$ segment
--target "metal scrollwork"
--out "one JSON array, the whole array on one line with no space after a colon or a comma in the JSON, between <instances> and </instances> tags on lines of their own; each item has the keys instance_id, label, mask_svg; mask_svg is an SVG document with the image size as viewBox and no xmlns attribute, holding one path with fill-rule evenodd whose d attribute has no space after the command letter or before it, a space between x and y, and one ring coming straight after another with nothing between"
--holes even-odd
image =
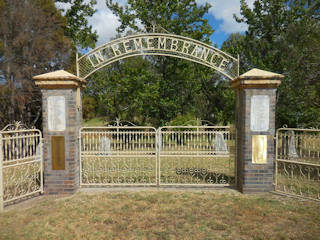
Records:
<instances>
[{"instance_id":1,"label":"metal scrollwork","mask_svg":"<svg viewBox=\"0 0 320 240\"><path fill-rule=\"evenodd\" d=\"M43 190L42 171L42 136L40 131L34 128L29 128L20 122L14 122L16 123L7 125L0 133L0 156L2 176L3 202L5 204L16 200L25 198L27 196L44 191Z\"/></svg>"},{"instance_id":2,"label":"metal scrollwork","mask_svg":"<svg viewBox=\"0 0 320 240\"><path fill-rule=\"evenodd\" d=\"M19 121L15 122L13 124L9 124L4 127L1 131L1 132L10 131L17 131L24 130L35 129L35 128L33 125L31 128L26 126L26 125L22 123Z\"/></svg>"},{"instance_id":3,"label":"metal scrollwork","mask_svg":"<svg viewBox=\"0 0 320 240\"><path fill-rule=\"evenodd\" d=\"M169 56L187 60L198 63L218 71L231 80L239 76L239 59L235 58L219 49L205 43L187 37L171 34L161 27L153 25L152 27L152 31L130 35L112 41L98 47L77 59L77 70L79 77L86 79L87 78L100 69L112 63L129 57L150 55ZM157 29L161 32L156 32Z\"/></svg>"}]
</instances>

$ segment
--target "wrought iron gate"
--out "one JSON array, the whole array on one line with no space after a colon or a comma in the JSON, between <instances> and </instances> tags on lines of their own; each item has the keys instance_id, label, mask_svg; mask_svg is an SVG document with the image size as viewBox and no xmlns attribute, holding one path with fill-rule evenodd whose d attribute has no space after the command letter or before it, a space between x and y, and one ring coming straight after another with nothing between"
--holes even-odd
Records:
<instances>
[{"instance_id":1,"label":"wrought iron gate","mask_svg":"<svg viewBox=\"0 0 320 240\"><path fill-rule=\"evenodd\" d=\"M80 129L80 157L81 161L80 168L80 183L82 186L99 185L156 185L157 168L156 141L156 129L151 127L116 126L118 127L84 127Z\"/></svg>"},{"instance_id":2,"label":"wrought iron gate","mask_svg":"<svg viewBox=\"0 0 320 240\"><path fill-rule=\"evenodd\" d=\"M3 210L4 205L35 194L43 192L43 165L42 142L42 135L40 131L36 129L27 129L19 123L6 126L0 133L0 204L1 210Z\"/></svg>"},{"instance_id":3,"label":"wrought iron gate","mask_svg":"<svg viewBox=\"0 0 320 240\"><path fill-rule=\"evenodd\" d=\"M281 193L288 195L293 195L320 201L320 130L312 129L281 128L277 130L276 137L276 151L275 174L275 191Z\"/></svg>"},{"instance_id":4,"label":"wrought iron gate","mask_svg":"<svg viewBox=\"0 0 320 240\"><path fill-rule=\"evenodd\" d=\"M157 130L151 127L115 126L117 127L84 127L80 129L80 186L134 185L221 185L223 186L233 184L235 180L235 158L234 160L235 141L234 134L230 131L230 127L187 126L178 126L162 127Z\"/></svg>"},{"instance_id":5,"label":"wrought iron gate","mask_svg":"<svg viewBox=\"0 0 320 240\"><path fill-rule=\"evenodd\" d=\"M221 185L223 186L233 184L235 180L235 157L234 159L235 141L234 136L228 126L170 126L159 128L159 177L160 185Z\"/></svg>"}]
</instances>

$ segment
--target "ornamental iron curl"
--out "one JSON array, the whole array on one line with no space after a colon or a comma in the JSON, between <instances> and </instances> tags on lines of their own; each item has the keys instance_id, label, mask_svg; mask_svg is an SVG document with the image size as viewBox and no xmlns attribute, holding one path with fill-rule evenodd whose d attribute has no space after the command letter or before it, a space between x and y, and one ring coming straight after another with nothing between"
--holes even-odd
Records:
<instances>
[{"instance_id":1,"label":"ornamental iron curl","mask_svg":"<svg viewBox=\"0 0 320 240\"><path fill-rule=\"evenodd\" d=\"M228 126L168 126L157 129L150 127L120 126L120 120L117 120L116 126L100 127L84 127L80 129L80 182L81 186L106 185L198 185L208 186L213 184L222 185L230 185L235 183L235 172L234 155L235 145L234 136ZM228 154L222 154L216 151L214 145L217 132L224 134L224 139L227 144ZM109 139L108 143L102 140L106 138ZM105 148L103 144L109 144Z\"/></svg>"},{"instance_id":2,"label":"ornamental iron curl","mask_svg":"<svg viewBox=\"0 0 320 240\"><path fill-rule=\"evenodd\" d=\"M164 33L141 33L139 34L131 35L114 40L96 48L77 59L77 72L78 76L84 79L88 78L91 74L108 65L119 60L135 56L155 55L162 56L169 56L187 60L198 63L216 70L231 80L235 78L239 75L239 60L224 52L216 48L202 42L190 38L172 34Z\"/></svg>"},{"instance_id":3,"label":"ornamental iron curl","mask_svg":"<svg viewBox=\"0 0 320 240\"><path fill-rule=\"evenodd\" d=\"M320 129L308 129L286 128L281 128L277 130L276 139L276 166L275 187L275 191L285 194L297 196L314 200L320 201ZM296 148L296 156L293 158L290 150L290 146ZM293 141L292 136L296 136Z\"/></svg>"},{"instance_id":4,"label":"ornamental iron curl","mask_svg":"<svg viewBox=\"0 0 320 240\"><path fill-rule=\"evenodd\" d=\"M19 122L14 122L16 123L7 125L0 133L0 208L3 209L3 206L16 201L16 200L23 199L31 195L38 194L43 192L43 169L42 134L38 129L32 128L28 128Z\"/></svg>"},{"instance_id":5,"label":"ornamental iron curl","mask_svg":"<svg viewBox=\"0 0 320 240\"><path fill-rule=\"evenodd\" d=\"M30 128L28 127L24 124L19 121L14 122L13 124L9 124L4 127L1 131L1 132L10 131L17 131L24 130L35 129L35 127L34 126Z\"/></svg>"}]
</instances>

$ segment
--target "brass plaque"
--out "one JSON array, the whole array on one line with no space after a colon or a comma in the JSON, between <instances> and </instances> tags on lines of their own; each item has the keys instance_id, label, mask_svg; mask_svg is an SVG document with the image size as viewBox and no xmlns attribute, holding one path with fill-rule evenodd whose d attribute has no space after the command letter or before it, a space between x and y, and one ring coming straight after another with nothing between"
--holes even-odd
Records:
<instances>
[{"instance_id":1,"label":"brass plaque","mask_svg":"<svg viewBox=\"0 0 320 240\"><path fill-rule=\"evenodd\" d=\"M51 146L52 164L52 170L65 170L65 137L63 136L52 136L51 139Z\"/></svg>"},{"instance_id":2,"label":"brass plaque","mask_svg":"<svg viewBox=\"0 0 320 240\"><path fill-rule=\"evenodd\" d=\"M253 135L252 138L252 163L259 164L263 164L267 163L267 136L265 135Z\"/></svg>"}]
</instances>

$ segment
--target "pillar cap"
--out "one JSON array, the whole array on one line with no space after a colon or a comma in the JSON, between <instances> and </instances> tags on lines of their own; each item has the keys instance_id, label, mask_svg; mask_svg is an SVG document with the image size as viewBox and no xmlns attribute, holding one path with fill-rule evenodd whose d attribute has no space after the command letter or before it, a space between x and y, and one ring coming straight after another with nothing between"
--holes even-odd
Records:
<instances>
[{"instance_id":1,"label":"pillar cap","mask_svg":"<svg viewBox=\"0 0 320 240\"><path fill-rule=\"evenodd\" d=\"M231 87L234 88L277 88L281 83L281 79L283 79L284 75L266 71L255 68L243 74L236 78L231 81Z\"/></svg>"},{"instance_id":2,"label":"pillar cap","mask_svg":"<svg viewBox=\"0 0 320 240\"><path fill-rule=\"evenodd\" d=\"M58 70L58 71L51 72L39 75L32 77L35 82L35 84L41 88L48 89L53 89L60 88L58 89L69 88L76 88L81 87L79 88L84 88L87 81L74 75L66 71L62 70Z\"/></svg>"}]
</instances>

